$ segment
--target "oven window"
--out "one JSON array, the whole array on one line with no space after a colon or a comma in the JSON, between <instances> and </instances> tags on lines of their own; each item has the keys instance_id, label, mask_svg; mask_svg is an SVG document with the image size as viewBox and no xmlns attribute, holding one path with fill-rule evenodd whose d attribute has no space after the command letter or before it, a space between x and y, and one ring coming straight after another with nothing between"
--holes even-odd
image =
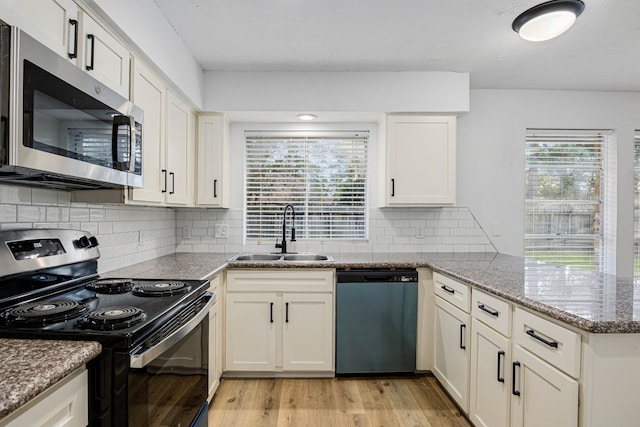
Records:
<instances>
[{"instance_id":1,"label":"oven window","mask_svg":"<svg viewBox=\"0 0 640 427\"><path fill-rule=\"evenodd\" d=\"M131 369L129 376L129 426L144 427L190 426L207 399L208 345L208 315L199 325L180 341L151 362L142 369Z\"/></svg>"}]
</instances>

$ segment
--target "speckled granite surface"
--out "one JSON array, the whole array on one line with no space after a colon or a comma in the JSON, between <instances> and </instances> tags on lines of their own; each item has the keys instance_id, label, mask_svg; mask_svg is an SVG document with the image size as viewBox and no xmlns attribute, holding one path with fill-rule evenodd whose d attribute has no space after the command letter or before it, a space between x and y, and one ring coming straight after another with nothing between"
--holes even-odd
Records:
<instances>
[{"instance_id":1,"label":"speckled granite surface","mask_svg":"<svg viewBox=\"0 0 640 427\"><path fill-rule=\"evenodd\" d=\"M54 384L79 367L100 354L101 350L100 344L96 342L8 339L0 339L0 419L14 411L50 386Z\"/></svg>"},{"instance_id":2,"label":"speckled granite surface","mask_svg":"<svg viewBox=\"0 0 640 427\"><path fill-rule=\"evenodd\" d=\"M226 262L235 254L205 253L181 253L167 256L108 273L112 277L118 276L196 279L211 277L227 268L325 268L428 267L484 290L542 313L585 331L596 333L640 333L640 286L634 285L632 279L594 273L572 268L546 264L506 255L491 253L457 253L439 254L435 253L347 254L332 254L334 262L303 263L297 262Z\"/></svg>"}]
</instances>

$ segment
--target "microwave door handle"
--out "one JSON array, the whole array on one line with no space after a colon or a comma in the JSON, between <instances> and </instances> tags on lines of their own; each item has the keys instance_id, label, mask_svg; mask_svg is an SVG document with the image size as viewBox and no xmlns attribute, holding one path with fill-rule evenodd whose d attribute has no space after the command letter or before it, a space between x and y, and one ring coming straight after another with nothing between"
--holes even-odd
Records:
<instances>
[{"instance_id":1,"label":"microwave door handle","mask_svg":"<svg viewBox=\"0 0 640 427\"><path fill-rule=\"evenodd\" d=\"M112 161L118 170L128 171L132 172L135 167L135 139L136 135L135 124L135 120L132 116L124 115L117 115L113 117L112 134ZM129 134L129 162L123 162L119 161L118 138L118 128L123 125L128 126Z\"/></svg>"}]
</instances>

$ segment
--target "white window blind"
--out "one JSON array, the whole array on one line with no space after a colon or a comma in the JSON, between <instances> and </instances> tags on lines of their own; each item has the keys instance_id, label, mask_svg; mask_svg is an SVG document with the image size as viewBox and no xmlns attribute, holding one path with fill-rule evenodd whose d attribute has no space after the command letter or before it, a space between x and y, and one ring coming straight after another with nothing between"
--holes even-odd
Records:
<instances>
[{"instance_id":1,"label":"white window blind","mask_svg":"<svg viewBox=\"0 0 640 427\"><path fill-rule=\"evenodd\" d=\"M525 257L552 263L568 265L596 271L606 271L611 256L608 248L615 239L615 209L615 157L610 150L615 147L608 144L610 131L554 130L528 129L526 134L525 169Z\"/></svg>"},{"instance_id":2,"label":"white window blind","mask_svg":"<svg viewBox=\"0 0 640 427\"><path fill-rule=\"evenodd\" d=\"M635 283L640 283L640 130L636 130L634 136L634 279Z\"/></svg>"},{"instance_id":3,"label":"white window blind","mask_svg":"<svg viewBox=\"0 0 640 427\"><path fill-rule=\"evenodd\" d=\"M281 237L283 207L292 203L296 212L296 239L366 239L367 148L368 132L353 132L301 134L296 133L246 132L245 137L245 235L247 239L276 238Z\"/></svg>"}]
</instances>

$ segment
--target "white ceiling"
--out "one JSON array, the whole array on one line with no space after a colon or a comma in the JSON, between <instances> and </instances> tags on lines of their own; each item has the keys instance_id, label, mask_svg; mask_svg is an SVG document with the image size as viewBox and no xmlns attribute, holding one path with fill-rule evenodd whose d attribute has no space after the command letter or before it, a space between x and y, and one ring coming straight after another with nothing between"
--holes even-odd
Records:
<instances>
[{"instance_id":1,"label":"white ceiling","mask_svg":"<svg viewBox=\"0 0 640 427\"><path fill-rule=\"evenodd\" d=\"M231 71L447 71L470 72L471 88L550 89L640 91L640 0L584 0L586 8L572 29L555 40L537 43L523 41L511 28L512 20L520 13L544 0L220 0L154 0L203 69Z\"/></svg>"}]
</instances>

